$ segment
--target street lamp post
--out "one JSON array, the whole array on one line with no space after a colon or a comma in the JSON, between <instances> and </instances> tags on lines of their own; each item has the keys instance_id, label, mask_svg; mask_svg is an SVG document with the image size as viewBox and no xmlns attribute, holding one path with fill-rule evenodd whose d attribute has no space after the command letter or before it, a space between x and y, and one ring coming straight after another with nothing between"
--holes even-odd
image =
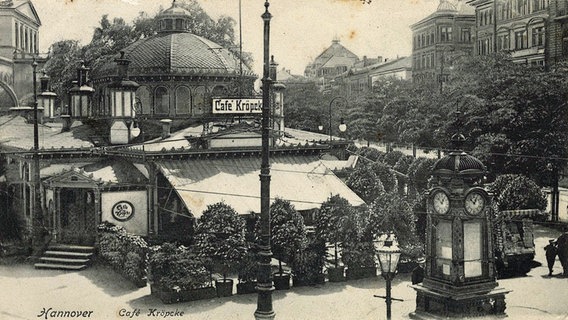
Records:
<instances>
[{"instance_id":1,"label":"street lamp post","mask_svg":"<svg viewBox=\"0 0 568 320\"><path fill-rule=\"evenodd\" d=\"M271 259L272 257L270 235L270 171L269 156L270 92L271 81L270 76L269 46L270 22L272 16L268 10L269 4L268 0L264 3L265 11L261 16L264 22L264 63L262 83L262 120L261 124L262 134L262 148L261 153L262 157L260 173L261 201L260 227L259 254L258 270L257 299L257 308L254 314L255 319L274 319L275 315L272 303L272 293L274 289L272 281L271 266Z\"/></svg>"},{"instance_id":2,"label":"street lamp post","mask_svg":"<svg viewBox=\"0 0 568 320\"><path fill-rule=\"evenodd\" d=\"M332 105L335 100L339 99L343 99L346 104L347 100L343 97L341 96L337 96L332 99L329 104L329 125L328 129L329 137L329 144L331 148L332 140ZM347 128L347 126L344 122L343 118L341 118L339 128L340 132L345 132ZM320 131L323 130L323 125L319 124L318 128Z\"/></svg>"},{"instance_id":3,"label":"street lamp post","mask_svg":"<svg viewBox=\"0 0 568 320\"><path fill-rule=\"evenodd\" d=\"M380 297L385 299L386 303L386 315L388 320L392 319L391 318L391 308L392 300L399 300L401 299L391 298L391 282L395 277L397 265L400 257L401 252L396 242L394 234L390 233L385 241L383 246L378 250L378 254L379 262L381 269L381 273L383 277L386 281L386 296L374 296L376 297Z\"/></svg>"},{"instance_id":4,"label":"street lamp post","mask_svg":"<svg viewBox=\"0 0 568 320\"><path fill-rule=\"evenodd\" d=\"M34 121L33 126L34 143L33 148L33 180L34 194L32 226L33 230L32 239L32 246L35 254L39 253L35 251L41 247L43 227L43 216L41 207L40 192L40 183L39 150L38 116L37 78L37 68L38 64L34 56L32 64L33 88L33 117Z\"/></svg>"}]
</instances>

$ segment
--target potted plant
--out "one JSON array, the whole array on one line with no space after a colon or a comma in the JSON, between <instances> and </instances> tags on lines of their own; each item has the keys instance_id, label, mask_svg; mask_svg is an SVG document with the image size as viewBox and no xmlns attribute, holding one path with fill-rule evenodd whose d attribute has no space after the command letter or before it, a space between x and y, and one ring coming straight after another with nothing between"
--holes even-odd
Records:
<instances>
[{"instance_id":1,"label":"potted plant","mask_svg":"<svg viewBox=\"0 0 568 320\"><path fill-rule=\"evenodd\" d=\"M300 214L289 201L277 198L272 204L270 208L271 216L270 222L272 250L279 263L277 272L273 274L274 287L278 290L290 289L290 273L284 271L282 263L285 260L290 263L290 258L306 247L307 241L306 233L303 218ZM257 223L257 235L260 226Z\"/></svg>"},{"instance_id":2,"label":"potted plant","mask_svg":"<svg viewBox=\"0 0 568 320\"><path fill-rule=\"evenodd\" d=\"M327 274L330 282L339 282L345 280L344 271L344 266L340 265L339 252L341 241L343 240L345 231L344 228L344 223L345 217L351 215L353 212L353 208L346 199L341 197L338 195L334 195L324 202L316 215L315 222L315 229L316 237L333 246L333 264L327 267Z\"/></svg>"},{"instance_id":3,"label":"potted plant","mask_svg":"<svg viewBox=\"0 0 568 320\"><path fill-rule=\"evenodd\" d=\"M256 292L257 279L258 269L258 260L257 253L249 245L249 249L246 254L241 261L238 268L238 275L237 294L247 294Z\"/></svg>"},{"instance_id":4,"label":"potted plant","mask_svg":"<svg viewBox=\"0 0 568 320\"><path fill-rule=\"evenodd\" d=\"M151 294L158 297L163 303L171 303L204 299L212 298L216 296L216 292L208 280L208 273L203 262L195 253L190 251L187 247L182 246L178 247L170 243L164 243L163 245L152 247L150 251L148 265L148 279L151 289Z\"/></svg>"},{"instance_id":5,"label":"potted plant","mask_svg":"<svg viewBox=\"0 0 568 320\"><path fill-rule=\"evenodd\" d=\"M341 244L342 250L342 261L347 267L345 274L347 280L358 279L376 276L375 252L375 248L372 241L372 235L370 232L368 214L362 211L354 210L352 214L344 218L343 223L344 237Z\"/></svg>"},{"instance_id":6,"label":"potted plant","mask_svg":"<svg viewBox=\"0 0 568 320\"><path fill-rule=\"evenodd\" d=\"M212 205L209 205L197 222L194 245L200 257L209 262L208 265L214 270L222 273L222 279L216 279L215 285L219 297L231 296L233 289L233 280L226 277L228 273L236 270L240 262L246 253L245 228L245 223L235 210L225 203L217 203Z\"/></svg>"},{"instance_id":7,"label":"potted plant","mask_svg":"<svg viewBox=\"0 0 568 320\"><path fill-rule=\"evenodd\" d=\"M325 244L321 239L315 238L310 239L308 246L303 250L299 251L293 258L291 271L293 276L292 278L293 286L300 286L320 284L325 283L325 276L323 272L323 268L325 263L325 255L326 249Z\"/></svg>"}]
</instances>

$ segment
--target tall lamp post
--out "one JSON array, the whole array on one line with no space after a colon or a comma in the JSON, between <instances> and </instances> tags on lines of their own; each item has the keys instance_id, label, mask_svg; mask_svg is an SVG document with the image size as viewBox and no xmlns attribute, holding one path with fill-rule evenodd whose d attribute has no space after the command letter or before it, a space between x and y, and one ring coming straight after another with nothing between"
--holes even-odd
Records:
<instances>
[{"instance_id":1,"label":"tall lamp post","mask_svg":"<svg viewBox=\"0 0 568 320\"><path fill-rule=\"evenodd\" d=\"M391 281L394 279L397 266L401 253L393 233L390 233L385 241L383 246L378 250L378 254L379 262L381 269L381 273L383 277L386 281L386 296L374 296L376 297L380 297L385 299L386 303L386 315L388 320L392 319L391 318L391 306L392 300L399 300L401 299L391 298Z\"/></svg>"},{"instance_id":2,"label":"tall lamp post","mask_svg":"<svg viewBox=\"0 0 568 320\"><path fill-rule=\"evenodd\" d=\"M33 88L33 117L34 121L33 126L34 143L33 148L33 181L34 193L33 211L32 226L33 230L32 239L32 246L36 255L35 250L41 248L42 236L43 216L41 207L40 190L40 183L39 150L38 116L37 78L37 68L38 64L34 56L32 64Z\"/></svg>"},{"instance_id":3,"label":"tall lamp post","mask_svg":"<svg viewBox=\"0 0 568 320\"><path fill-rule=\"evenodd\" d=\"M329 104L329 125L328 129L329 137L329 144L331 148L332 140L332 108L333 102L339 99L342 99L347 105L347 101L344 97L340 96L337 96L332 99ZM345 132L347 128L347 126L344 122L343 118L341 118L339 128L340 132ZM323 129L323 124L320 124L318 128L321 132Z\"/></svg>"},{"instance_id":4,"label":"tall lamp post","mask_svg":"<svg viewBox=\"0 0 568 320\"><path fill-rule=\"evenodd\" d=\"M259 245L258 279L257 290L258 294L257 299L257 308L254 314L255 319L274 319L275 315L272 304L272 293L274 289L272 281L271 266L271 260L272 256L270 238L270 173L269 156L270 92L271 80L269 74L270 69L269 50L270 21L272 16L268 10L269 4L268 0L264 3L265 11L261 16L264 22L264 63L262 83L262 90L263 94L262 101L262 148L261 153L262 157L260 174L261 202L260 229L261 233Z\"/></svg>"}]
</instances>

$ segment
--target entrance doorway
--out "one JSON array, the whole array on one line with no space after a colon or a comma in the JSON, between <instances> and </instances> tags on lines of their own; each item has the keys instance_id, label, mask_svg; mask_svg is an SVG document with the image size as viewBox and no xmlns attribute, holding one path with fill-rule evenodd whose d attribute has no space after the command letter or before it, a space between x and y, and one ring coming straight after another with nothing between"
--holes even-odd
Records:
<instances>
[{"instance_id":1,"label":"entrance doorway","mask_svg":"<svg viewBox=\"0 0 568 320\"><path fill-rule=\"evenodd\" d=\"M60 243L90 245L94 244L96 233L95 204L93 191L91 189L69 188L62 188L60 195L59 226Z\"/></svg>"}]
</instances>

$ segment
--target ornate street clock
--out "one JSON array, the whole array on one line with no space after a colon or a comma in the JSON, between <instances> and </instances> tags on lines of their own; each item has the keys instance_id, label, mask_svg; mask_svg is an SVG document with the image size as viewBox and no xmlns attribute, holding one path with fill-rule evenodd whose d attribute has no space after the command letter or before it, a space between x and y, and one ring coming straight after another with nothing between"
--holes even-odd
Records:
<instances>
[{"instance_id":1,"label":"ornate street clock","mask_svg":"<svg viewBox=\"0 0 568 320\"><path fill-rule=\"evenodd\" d=\"M450 203L448 195L445 191L441 190L437 190L433 192L432 201L433 208L436 213L440 214L444 214L448 213L450 207Z\"/></svg>"},{"instance_id":2,"label":"ornate street clock","mask_svg":"<svg viewBox=\"0 0 568 320\"><path fill-rule=\"evenodd\" d=\"M436 162L432 168L431 188L428 192L427 200L426 269L423 283L412 287L417 291L417 302L415 315L422 320L419 315L425 313L445 317L461 317L504 314L506 291L498 286L494 269L494 255L492 235L492 195L486 191L483 182L487 172L482 162L460 150L458 145L456 149ZM456 144L465 139L460 134L451 138Z\"/></svg>"},{"instance_id":3,"label":"ornate street clock","mask_svg":"<svg viewBox=\"0 0 568 320\"><path fill-rule=\"evenodd\" d=\"M464 205L466 213L471 215L476 216L482 213L486 206L486 197L483 192L476 190L471 191L465 196Z\"/></svg>"}]
</instances>

